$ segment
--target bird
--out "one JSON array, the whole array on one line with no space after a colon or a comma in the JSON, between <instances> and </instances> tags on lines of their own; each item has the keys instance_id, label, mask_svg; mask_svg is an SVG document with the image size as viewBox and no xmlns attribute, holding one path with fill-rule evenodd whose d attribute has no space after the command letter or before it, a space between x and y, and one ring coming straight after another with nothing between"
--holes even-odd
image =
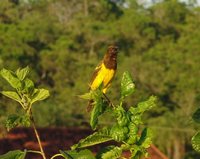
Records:
<instances>
[{"instance_id":1,"label":"bird","mask_svg":"<svg viewBox=\"0 0 200 159\"><path fill-rule=\"evenodd\" d=\"M102 88L102 92L106 98L107 98L105 94L108 88L109 88L112 81L116 73L117 67L117 60L118 50L119 50L117 46L116 45L113 45L109 46L103 58L103 59L95 69L92 75L91 82L90 80L89 88L91 91L95 91L96 90L101 86ZM93 105L93 100L91 99L88 104L87 111L89 111L92 109Z\"/></svg>"}]
</instances>

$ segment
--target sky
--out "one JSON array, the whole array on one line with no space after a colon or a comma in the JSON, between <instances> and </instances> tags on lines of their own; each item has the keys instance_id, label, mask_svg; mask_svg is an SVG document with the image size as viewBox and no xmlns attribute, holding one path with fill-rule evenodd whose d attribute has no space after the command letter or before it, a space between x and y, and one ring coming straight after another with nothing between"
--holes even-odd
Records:
<instances>
[{"instance_id":1,"label":"sky","mask_svg":"<svg viewBox=\"0 0 200 159\"><path fill-rule=\"evenodd\" d=\"M163 1L161 0L137 0L139 3L143 3L147 5L147 6L151 5L152 1L156 2ZM198 6L200 6L200 0L179 0L179 1L188 3L194 1L196 1Z\"/></svg>"}]
</instances>

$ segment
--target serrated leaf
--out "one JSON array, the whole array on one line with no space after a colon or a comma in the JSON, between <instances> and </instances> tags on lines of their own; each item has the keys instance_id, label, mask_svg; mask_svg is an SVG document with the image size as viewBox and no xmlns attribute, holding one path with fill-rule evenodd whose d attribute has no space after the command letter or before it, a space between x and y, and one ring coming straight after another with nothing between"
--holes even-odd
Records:
<instances>
[{"instance_id":1,"label":"serrated leaf","mask_svg":"<svg viewBox=\"0 0 200 159\"><path fill-rule=\"evenodd\" d=\"M13 91L2 91L1 93L5 96L14 100L18 102L22 101L21 100L20 96L15 92Z\"/></svg>"},{"instance_id":2,"label":"serrated leaf","mask_svg":"<svg viewBox=\"0 0 200 159\"><path fill-rule=\"evenodd\" d=\"M123 126L124 127L117 125L119 124L116 124L111 127L110 135L112 136L113 140L118 141L116 142L120 142L126 140L128 136L128 132L129 132L128 128Z\"/></svg>"},{"instance_id":3,"label":"serrated leaf","mask_svg":"<svg viewBox=\"0 0 200 159\"><path fill-rule=\"evenodd\" d=\"M94 91L91 91L91 95L94 102L93 103L93 108L90 115L90 125L94 131L96 128L98 123L98 119L100 115L101 115L105 112L107 104L102 97L103 95L101 90L98 89Z\"/></svg>"},{"instance_id":4,"label":"serrated leaf","mask_svg":"<svg viewBox=\"0 0 200 159\"><path fill-rule=\"evenodd\" d=\"M95 159L95 158L92 152L91 151L86 149L86 150L77 151L73 150L69 151L60 151L61 153L65 158L66 159Z\"/></svg>"},{"instance_id":5,"label":"serrated leaf","mask_svg":"<svg viewBox=\"0 0 200 159\"><path fill-rule=\"evenodd\" d=\"M194 113L192 117L195 122L200 123L200 108L198 109L197 109L195 113Z\"/></svg>"},{"instance_id":6,"label":"serrated leaf","mask_svg":"<svg viewBox=\"0 0 200 159\"><path fill-rule=\"evenodd\" d=\"M33 97L31 101L31 104L35 103L34 102L43 100L47 98L48 96L49 98L49 94L50 95L48 90L44 89L35 89L34 92L35 92Z\"/></svg>"},{"instance_id":7,"label":"serrated leaf","mask_svg":"<svg viewBox=\"0 0 200 159\"><path fill-rule=\"evenodd\" d=\"M200 152L200 132L198 132L193 136L191 142L192 140L192 145L193 147L196 151Z\"/></svg>"},{"instance_id":8,"label":"serrated leaf","mask_svg":"<svg viewBox=\"0 0 200 159\"><path fill-rule=\"evenodd\" d=\"M134 85L133 80L130 73L128 71L124 72L124 73L122 77L121 86L121 99L123 99L125 97L130 95L134 92L135 88L135 83Z\"/></svg>"},{"instance_id":9,"label":"serrated leaf","mask_svg":"<svg viewBox=\"0 0 200 159\"><path fill-rule=\"evenodd\" d=\"M117 106L114 110L114 111L116 115L118 124L121 126L126 126L128 123L129 121L130 123L128 113L126 111L122 106Z\"/></svg>"},{"instance_id":10,"label":"serrated leaf","mask_svg":"<svg viewBox=\"0 0 200 159\"><path fill-rule=\"evenodd\" d=\"M28 66L26 67L21 69L17 69L16 74L17 76L21 81L25 79L25 78L29 72L29 67Z\"/></svg>"},{"instance_id":11,"label":"serrated leaf","mask_svg":"<svg viewBox=\"0 0 200 159\"><path fill-rule=\"evenodd\" d=\"M84 139L81 139L78 144L73 145L71 148L73 150L78 148L82 148L91 146L101 143L106 142L112 140L112 137L109 135L108 134L109 129L108 131L103 130L103 131L92 133L94 134L90 135Z\"/></svg>"},{"instance_id":12,"label":"serrated leaf","mask_svg":"<svg viewBox=\"0 0 200 159\"><path fill-rule=\"evenodd\" d=\"M18 89L22 87L22 86L21 82L13 72L3 68L1 71L1 74L2 76L13 88Z\"/></svg>"},{"instance_id":13,"label":"serrated leaf","mask_svg":"<svg viewBox=\"0 0 200 159\"><path fill-rule=\"evenodd\" d=\"M157 107L156 106L157 97L153 96L150 96L148 100L141 102L136 106L138 107L130 107L129 112L130 110L131 114L135 115L136 114L141 114L146 111L152 109L153 107Z\"/></svg>"},{"instance_id":14,"label":"serrated leaf","mask_svg":"<svg viewBox=\"0 0 200 159\"><path fill-rule=\"evenodd\" d=\"M16 150L12 151L9 151L8 153L1 155L0 154L0 159L25 159L26 153L26 151Z\"/></svg>"},{"instance_id":15,"label":"serrated leaf","mask_svg":"<svg viewBox=\"0 0 200 159\"><path fill-rule=\"evenodd\" d=\"M122 149L120 147L114 146L110 146L105 148L103 150L97 154L96 158L99 159L117 159L121 156L122 152Z\"/></svg>"},{"instance_id":16,"label":"serrated leaf","mask_svg":"<svg viewBox=\"0 0 200 159\"><path fill-rule=\"evenodd\" d=\"M94 106L91 112L90 119L90 124L93 130L95 130L98 123L98 119L100 115L101 115L105 112L106 104L102 97L99 95L100 96L96 96L94 99Z\"/></svg>"}]
</instances>

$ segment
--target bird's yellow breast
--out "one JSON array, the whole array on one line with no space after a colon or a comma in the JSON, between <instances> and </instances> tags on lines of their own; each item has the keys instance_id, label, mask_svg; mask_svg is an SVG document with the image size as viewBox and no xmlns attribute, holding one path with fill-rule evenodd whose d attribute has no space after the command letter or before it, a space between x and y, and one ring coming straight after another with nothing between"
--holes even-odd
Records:
<instances>
[{"instance_id":1,"label":"bird's yellow breast","mask_svg":"<svg viewBox=\"0 0 200 159\"><path fill-rule=\"evenodd\" d=\"M102 64L100 70L99 70L97 75L93 82L92 81L90 88L91 86L92 91L93 90L97 89L103 82L103 93L105 93L107 89L115 74L115 70L106 68L104 64Z\"/></svg>"}]
</instances>

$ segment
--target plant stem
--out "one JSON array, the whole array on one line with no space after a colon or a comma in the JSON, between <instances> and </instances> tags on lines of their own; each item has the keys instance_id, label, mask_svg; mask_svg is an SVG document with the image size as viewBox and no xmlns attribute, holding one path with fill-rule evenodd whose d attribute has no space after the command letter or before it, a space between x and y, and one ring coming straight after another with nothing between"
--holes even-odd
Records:
<instances>
[{"instance_id":1,"label":"plant stem","mask_svg":"<svg viewBox=\"0 0 200 159\"><path fill-rule=\"evenodd\" d=\"M32 153L42 154L41 153L40 151L28 150L27 151L27 152Z\"/></svg>"},{"instance_id":2,"label":"plant stem","mask_svg":"<svg viewBox=\"0 0 200 159\"><path fill-rule=\"evenodd\" d=\"M50 158L53 159L60 156L65 157L61 154L56 154Z\"/></svg>"},{"instance_id":3,"label":"plant stem","mask_svg":"<svg viewBox=\"0 0 200 159\"><path fill-rule=\"evenodd\" d=\"M115 106L114 105L106 95L104 92L103 94L110 106L111 105L114 109Z\"/></svg>"},{"instance_id":4,"label":"plant stem","mask_svg":"<svg viewBox=\"0 0 200 159\"><path fill-rule=\"evenodd\" d=\"M31 120L34 131L39 145L41 154L43 158L43 159L47 159L46 158L41 142L40 137L38 133L36 128L34 119L32 113L31 109L30 112L30 120Z\"/></svg>"}]
</instances>

